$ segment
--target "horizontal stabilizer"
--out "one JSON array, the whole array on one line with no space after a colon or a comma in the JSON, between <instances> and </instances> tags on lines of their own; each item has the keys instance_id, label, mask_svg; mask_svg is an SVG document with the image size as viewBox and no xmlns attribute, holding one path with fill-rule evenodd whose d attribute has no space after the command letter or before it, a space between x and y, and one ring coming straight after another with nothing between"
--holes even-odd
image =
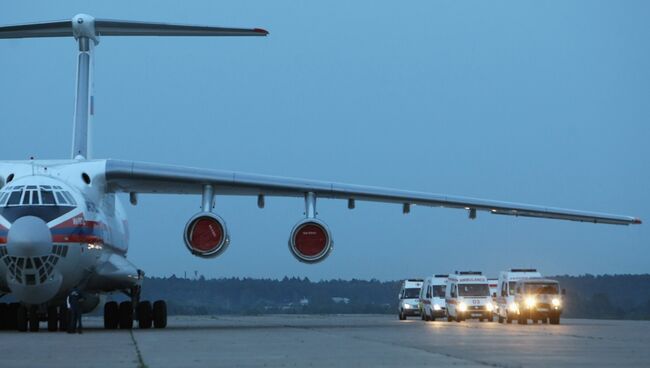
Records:
<instances>
[{"instance_id":1,"label":"horizontal stabilizer","mask_svg":"<svg viewBox=\"0 0 650 368\"><path fill-rule=\"evenodd\" d=\"M39 23L32 23L0 27L0 38L23 38L46 37L87 37L97 41L100 36L264 36L268 35L268 31L257 28L231 28L160 23L97 19L85 14L78 14L70 20Z\"/></svg>"}]
</instances>

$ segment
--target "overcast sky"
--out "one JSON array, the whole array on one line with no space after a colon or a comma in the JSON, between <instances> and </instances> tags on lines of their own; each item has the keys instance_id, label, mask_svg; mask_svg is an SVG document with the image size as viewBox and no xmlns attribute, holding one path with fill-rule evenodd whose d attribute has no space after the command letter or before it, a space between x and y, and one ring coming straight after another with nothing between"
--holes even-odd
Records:
<instances>
[{"instance_id":1,"label":"overcast sky","mask_svg":"<svg viewBox=\"0 0 650 368\"><path fill-rule=\"evenodd\" d=\"M641 226L612 226L481 214L472 222L462 210L416 207L406 216L397 205L360 203L350 212L345 201L320 200L318 214L332 229L336 247L329 258L317 265L302 265L291 256L287 244L290 229L303 215L302 199L267 198L265 210L257 209L255 198L218 198L216 211L228 222L232 245L220 258L205 260L191 256L182 243L182 227L200 207L200 197L142 196L137 207L127 206L132 236L129 259L152 276L199 272L208 277L244 277L376 278L386 280L464 269L483 270L489 275L513 266L536 267L546 274L650 273L650 47L650 3L643 1L282 1L155 1L20 1L0 3L0 24L68 19L80 11L102 18L264 28L271 32L268 38L103 38L96 50L95 70L96 112L93 128L93 157L127 159L381 186L637 216L647 221ZM70 158L77 44L71 39L0 40L0 159Z\"/></svg>"}]
</instances>

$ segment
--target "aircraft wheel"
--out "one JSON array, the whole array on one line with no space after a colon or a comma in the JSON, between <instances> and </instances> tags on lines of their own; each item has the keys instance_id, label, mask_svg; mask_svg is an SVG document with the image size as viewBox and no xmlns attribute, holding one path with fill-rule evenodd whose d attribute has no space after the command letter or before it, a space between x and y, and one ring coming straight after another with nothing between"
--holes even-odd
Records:
<instances>
[{"instance_id":1,"label":"aircraft wheel","mask_svg":"<svg viewBox=\"0 0 650 368\"><path fill-rule=\"evenodd\" d=\"M7 304L5 303L0 303L0 330L3 330L8 329L9 321L9 308Z\"/></svg>"},{"instance_id":2,"label":"aircraft wheel","mask_svg":"<svg viewBox=\"0 0 650 368\"><path fill-rule=\"evenodd\" d=\"M104 329L117 329L119 324L119 308L117 302L113 301L105 303L104 308Z\"/></svg>"},{"instance_id":3,"label":"aircraft wheel","mask_svg":"<svg viewBox=\"0 0 650 368\"><path fill-rule=\"evenodd\" d=\"M133 308L132 303L128 301L124 301L119 304L119 325L120 329L133 329Z\"/></svg>"},{"instance_id":4,"label":"aircraft wheel","mask_svg":"<svg viewBox=\"0 0 650 368\"><path fill-rule=\"evenodd\" d=\"M28 328L28 317L27 308L23 306L19 306L17 309L16 318L16 324L17 330L22 332L26 332Z\"/></svg>"},{"instance_id":5,"label":"aircraft wheel","mask_svg":"<svg viewBox=\"0 0 650 368\"><path fill-rule=\"evenodd\" d=\"M167 307L166 302L162 300L154 301L153 308L153 324L155 328L165 328L167 325Z\"/></svg>"},{"instance_id":6,"label":"aircraft wheel","mask_svg":"<svg viewBox=\"0 0 650 368\"><path fill-rule=\"evenodd\" d=\"M29 311L29 330L32 332L38 332L40 328L40 322L39 317L37 313L37 309L38 308L34 307Z\"/></svg>"},{"instance_id":7,"label":"aircraft wheel","mask_svg":"<svg viewBox=\"0 0 650 368\"><path fill-rule=\"evenodd\" d=\"M152 324L152 307L151 302L147 301L143 301L138 304L138 312L137 310L138 322L139 328L144 329L151 328Z\"/></svg>"},{"instance_id":8,"label":"aircraft wheel","mask_svg":"<svg viewBox=\"0 0 650 368\"><path fill-rule=\"evenodd\" d=\"M70 318L69 313L69 311L66 305L62 305L59 309L58 317L59 327L59 331L66 332L67 332L68 327Z\"/></svg>"},{"instance_id":9,"label":"aircraft wheel","mask_svg":"<svg viewBox=\"0 0 650 368\"><path fill-rule=\"evenodd\" d=\"M57 331L58 329L58 321L59 319L58 310L56 306L50 306L47 310L47 321L48 331L53 332Z\"/></svg>"}]
</instances>

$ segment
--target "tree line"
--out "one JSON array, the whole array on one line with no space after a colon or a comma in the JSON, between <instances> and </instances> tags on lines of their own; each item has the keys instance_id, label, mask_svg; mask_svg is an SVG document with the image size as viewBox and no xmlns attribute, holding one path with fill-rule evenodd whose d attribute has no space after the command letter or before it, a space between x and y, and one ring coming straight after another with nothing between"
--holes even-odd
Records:
<instances>
[{"instance_id":1,"label":"tree line","mask_svg":"<svg viewBox=\"0 0 650 368\"><path fill-rule=\"evenodd\" d=\"M360 279L312 281L307 278L287 277L280 279L227 278L209 279L202 277L195 279L172 277L149 277L144 281L143 298L151 300L167 299L169 314L253 314L286 313L324 314L341 313L372 313L391 314L397 311L397 295L402 281L358 280ZM549 277L559 281L562 288L566 289L564 317L578 318L631 319L650 319L650 274L636 275L604 275L596 276L587 274L579 276L563 276Z\"/></svg>"}]
</instances>

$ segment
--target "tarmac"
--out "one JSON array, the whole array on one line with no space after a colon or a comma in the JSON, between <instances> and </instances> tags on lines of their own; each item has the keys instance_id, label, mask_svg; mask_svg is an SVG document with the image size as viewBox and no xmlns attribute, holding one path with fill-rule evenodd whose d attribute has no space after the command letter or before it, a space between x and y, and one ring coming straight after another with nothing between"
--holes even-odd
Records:
<instances>
[{"instance_id":1,"label":"tarmac","mask_svg":"<svg viewBox=\"0 0 650 368\"><path fill-rule=\"evenodd\" d=\"M563 319L561 325L510 325L471 321L458 323L442 321L424 322L416 318L400 321L393 315L269 315L263 316L170 316L168 328L160 330L103 330L101 317L84 317L86 329L82 335L45 331L43 323L41 332L0 331L0 367L314 367L486 367L546 367L550 366L621 367L650 367L650 321L624 321Z\"/></svg>"}]
</instances>

